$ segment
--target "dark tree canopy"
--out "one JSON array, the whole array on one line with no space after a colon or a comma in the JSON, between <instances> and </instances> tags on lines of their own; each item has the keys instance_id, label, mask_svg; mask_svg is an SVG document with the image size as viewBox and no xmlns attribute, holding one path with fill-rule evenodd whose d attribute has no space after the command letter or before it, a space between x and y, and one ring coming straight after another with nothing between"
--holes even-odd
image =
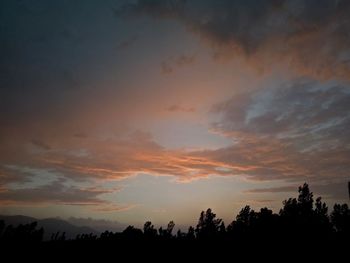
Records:
<instances>
[{"instance_id":1,"label":"dark tree canopy","mask_svg":"<svg viewBox=\"0 0 350 263\"><path fill-rule=\"evenodd\" d=\"M347 204L335 204L333 210L329 215L327 206L320 197L315 198L306 183L299 187L297 199L292 197L284 201L279 213L275 213L266 207L255 212L250 206L243 207L232 222L226 227L222 219L218 218L211 208L201 212L196 227L190 226L186 233L179 229L175 233L175 224L172 220L165 227L155 228L151 221L145 222L142 230L133 226L129 226L120 233L106 230L98 236L91 233L80 234L73 240L66 239L66 232L52 233L50 240L43 243L51 244L61 244L70 242L74 244L87 243L99 244L102 242L110 244L134 242L144 244L151 242L161 242L158 244L165 244L169 242L183 242L184 244L200 242L206 243L210 241L221 242L232 244L249 246L254 243L259 244L267 244L272 241L281 244L291 242L291 240L298 240L298 246L306 248L313 242L333 244L348 243L350 235L350 210ZM0 242L7 244L20 242L28 244L42 243L43 239L44 229L37 227L37 223L23 224L17 226L7 225L5 221L0 221Z\"/></svg>"},{"instance_id":2,"label":"dark tree canopy","mask_svg":"<svg viewBox=\"0 0 350 263\"><path fill-rule=\"evenodd\" d=\"M202 238L206 239L208 238L212 238L216 236L220 229L220 226L222 222L222 219L220 219L216 218L216 214L214 214L210 208L206 210L206 212L202 211L195 231L197 235L198 238Z\"/></svg>"}]
</instances>

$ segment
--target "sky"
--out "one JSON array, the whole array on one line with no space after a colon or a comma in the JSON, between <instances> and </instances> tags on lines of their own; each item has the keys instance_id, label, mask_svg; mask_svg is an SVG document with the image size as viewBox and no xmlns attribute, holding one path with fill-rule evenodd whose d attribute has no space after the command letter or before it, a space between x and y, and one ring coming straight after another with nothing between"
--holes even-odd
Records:
<instances>
[{"instance_id":1,"label":"sky","mask_svg":"<svg viewBox=\"0 0 350 263\"><path fill-rule=\"evenodd\" d=\"M251 0L190 0L88 1L5 0L0 3L0 214L20 214L38 217L74 217L116 220L124 223L139 225L149 219L156 224L165 224L173 219L177 225L194 225L201 211L209 207L228 224L243 206L248 205L255 209L266 207L278 212L284 199L296 195L298 186L307 181L315 196L322 196L329 206L348 201L347 183L350 175L350 0L271 1Z\"/></svg>"}]
</instances>

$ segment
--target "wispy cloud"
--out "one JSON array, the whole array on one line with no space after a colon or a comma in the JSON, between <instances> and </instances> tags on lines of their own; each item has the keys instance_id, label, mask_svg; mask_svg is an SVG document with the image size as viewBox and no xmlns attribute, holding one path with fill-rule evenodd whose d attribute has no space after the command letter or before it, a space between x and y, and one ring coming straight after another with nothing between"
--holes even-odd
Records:
<instances>
[{"instance_id":1,"label":"wispy cloud","mask_svg":"<svg viewBox=\"0 0 350 263\"><path fill-rule=\"evenodd\" d=\"M219 120L212 124L212 131L232 139L232 145L214 150L193 151L166 149L154 141L151 134L138 131L125 138L103 140L90 138L85 140L75 140L60 146L66 150L28 153L33 167L49 167L76 181L91 179L106 180L120 180L141 173L145 173L158 176L175 176L177 180L185 182L214 175L227 176L243 176L248 179L260 181L273 180L328 182L337 180L344 181L348 178L350 152L348 148L349 140L347 133L350 123L349 107L350 103L350 94L345 86L330 84L319 87L315 82L301 81L279 89L270 88L252 93L236 96L213 107L212 113L219 116ZM89 154L70 154L73 150L83 149ZM184 110L179 106L175 106L170 110ZM2 178L10 178L5 174Z\"/></svg>"},{"instance_id":2,"label":"wispy cloud","mask_svg":"<svg viewBox=\"0 0 350 263\"><path fill-rule=\"evenodd\" d=\"M30 188L18 188L4 187L0 193L0 204L3 206L23 206L58 205L72 205L83 206L93 211L107 212L124 211L132 208L136 205L122 205L103 199L102 195L118 192L121 188L116 188L110 189L94 187L80 187L68 185L65 178L61 178L49 184L47 184Z\"/></svg>"},{"instance_id":3,"label":"wispy cloud","mask_svg":"<svg viewBox=\"0 0 350 263\"><path fill-rule=\"evenodd\" d=\"M96 206L91 209L94 211L103 213L110 212L115 212L126 211L132 209L138 205L124 205L109 204L101 206Z\"/></svg>"}]
</instances>

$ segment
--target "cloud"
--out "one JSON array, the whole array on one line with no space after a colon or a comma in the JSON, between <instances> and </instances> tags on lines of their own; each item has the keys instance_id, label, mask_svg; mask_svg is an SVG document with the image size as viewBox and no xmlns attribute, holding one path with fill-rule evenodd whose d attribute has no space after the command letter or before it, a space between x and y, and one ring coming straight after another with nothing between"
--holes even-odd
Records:
<instances>
[{"instance_id":1,"label":"cloud","mask_svg":"<svg viewBox=\"0 0 350 263\"><path fill-rule=\"evenodd\" d=\"M88 137L88 135L86 133L82 132L77 132L79 133L74 133L73 136L79 138L84 139Z\"/></svg>"},{"instance_id":2,"label":"cloud","mask_svg":"<svg viewBox=\"0 0 350 263\"><path fill-rule=\"evenodd\" d=\"M0 193L0 199L3 204L22 203L20 204L27 203L31 204L36 203L51 203L58 204L81 205L96 205L101 204L105 202L97 198L97 196L103 194L110 193L110 190L83 189L71 186L65 186L62 182L57 181L49 185L45 185L37 188L8 189Z\"/></svg>"},{"instance_id":3,"label":"cloud","mask_svg":"<svg viewBox=\"0 0 350 263\"><path fill-rule=\"evenodd\" d=\"M69 187L65 182L65 179L56 180L52 183L32 188L13 188L7 187L0 191L0 201L1 205L9 206L37 205L73 205L86 206L95 211L107 212L124 210L132 208L132 206L126 205L119 205L105 200L100 197L101 195L113 193L120 189L105 189L93 187L89 187L83 188L70 185Z\"/></svg>"},{"instance_id":4,"label":"cloud","mask_svg":"<svg viewBox=\"0 0 350 263\"><path fill-rule=\"evenodd\" d=\"M35 179L41 175L45 173L46 180L42 181L49 181L53 179L51 178L56 178L56 174L51 172L50 169L43 169L33 168L25 166L21 166L14 164L10 165L4 164L0 164L0 188L5 189L9 185L27 185L36 184Z\"/></svg>"},{"instance_id":5,"label":"cloud","mask_svg":"<svg viewBox=\"0 0 350 263\"><path fill-rule=\"evenodd\" d=\"M162 74L169 74L173 73L175 69L179 69L186 66L193 64L195 61L195 55L188 56L186 55L180 55L182 56L172 57L171 57L161 63L161 70Z\"/></svg>"},{"instance_id":6,"label":"cloud","mask_svg":"<svg viewBox=\"0 0 350 263\"><path fill-rule=\"evenodd\" d=\"M173 68L168 62L164 61L161 64L161 70L162 74L171 74L173 72Z\"/></svg>"},{"instance_id":7,"label":"cloud","mask_svg":"<svg viewBox=\"0 0 350 263\"><path fill-rule=\"evenodd\" d=\"M34 139L30 142L34 145L44 150L50 150L51 148L48 144L41 140L35 139Z\"/></svg>"},{"instance_id":8,"label":"cloud","mask_svg":"<svg viewBox=\"0 0 350 263\"><path fill-rule=\"evenodd\" d=\"M350 94L346 84L338 84L330 82L323 84L309 80L301 79L277 88L270 88L250 93L241 94L233 97L229 100L215 105L212 110L213 113L217 113L221 116L221 120L213 125L213 127L226 132L243 132L260 136L271 137L279 139L283 141L284 139L295 140L309 139L311 143L316 143L312 138L317 139L322 144L327 144L332 139L332 135L338 134L337 138L338 143L343 142L348 140L344 133L349 126L349 110ZM309 145L305 144L299 146L300 150L306 150ZM323 140L319 140L321 136Z\"/></svg>"},{"instance_id":9,"label":"cloud","mask_svg":"<svg viewBox=\"0 0 350 263\"><path fill-rule=\"evenodd\" d=\"M341 199L346 200L347 192L347 188L346 181L342 181L338 182L336 180L333 182L330 181L326 183L314 183L310 185L311 190L315 195L320 195L324 198L327 199L331 198L341 200ZM251 194L265 194L272 193L297 192L299 185L287 185L278 187L262 188L257 188L245 190L244 193Z\"/></svg>"},{"instance_id":10,"label":"cloud","mask_svg":"<svg viewBox=\"0 0 350 263\"><path fill-rule=\"evenodd\" d=\"M142 173L158 176L175 176L178 181L187 182L212 175L229 176L240 176L250 180L262 181L277 180L284 180L290 183L305 182L320 184L334 182L342 183L348 180L350 167L348 161L350 156L348 131L350 127L350 94L346 85L334 82L322 83L305 79L301 79L292 83L236 95L229 99L213 106L211 113L217 121L213 122L210 130L232 140L232 144L222 148L207 150L166 149L154 141L151 134L140 131L116 138L101 139L90 136L82 140L76 138L66 139L55 143L60 150L33 152L21 152L28 157L22 157L34 167L49 167L75 181L100 180L119 180ZM182 110L182 107L176 105L167 110L175 111ZM83 154L71 154L80 150Z\"/></svg>"},{"instance_id":11,"label":"cloud","mask_svg":"<svg viewBox=\"0 0 350 263\"><path fill-rule=\"evenodd\" d=\"M56 142L57 146L57 150L45 151L39 151L23 150L21 159L12 159L7 162L14 162L18 166L25 165L32 168L33 172L28 179L26 174L23 174L23 169L4 169L2 178L5 186L11 182L16 182L21 183L22 180L31 180L36 173L34 168L39 169L49 169L57 174L61 177L68 178L78 183L82 182L86 182L110 180L120 180L141 173L145 173L157 176L175 176L178 181L186 182L214 174L221 174L226 175L228 172L224 169L216 169L219 167L233 168L232 165L220 160L214 160L204 152L188 152L184 150L174 150L166 149L155 142L150 134L141 131L137 131L130 134L125 138L101 140L96 138L90 137L83 140L72 138L68 140ZM71 154L78 151L81 148L85 154ZM248 167L234 167L238 169L246 170ZM17 172L16 177L11 177L10 173ZM9 151L6 148L4 152Z\"/></svg>"},{"instance_id":12,"label":"cloud","mask_svg":"<svg viewBox=\"0 0 350 263\"><path fill-rule=\"evenodd\" d=\"M171 112L195 112L195 108L191 107L187 108L187 107L180 106L180 105L175 104L173 105L172 105L166 108L166 111Z\"/></svg>"},{"instance_id":13,"label":"cloud","mask_svg":"<svg viewBox=\"0 0 350 263\"><path fill-rule=\"evenodd\" d=\"M205 157L215 162L222 163L227 170L222 175L240 175L249 180L259 181L280 180L302 180L313 174L303 164L299 162L298 154L294 149L277 140L264 139L252 135L248 136L242 133L235 133L235 138L236 142L232 145L227 147L209 151L208 150L196 153L197 155Z\"/></svg>"},{"instance_id":14,"label":"cloud","mask_svg":"<svg viewBox=\"0 0 350 263\"><path fill-rule=\"evenodd\" d=\"M161 0L157 1L140 0L136 3L126 4L119 11L119 15L124 16L149 15L156 18L167 19L175 19L183 23L188 29L210 45L214 51L215 57L234 58L239 57L255 67L264 70L275 64L284 64L296 72L323 79L328 79L336 77L349 80L349 69L350 23L348 17L350 10L350 4L347 0L335 1L288 1L284 0L268 1L253 1L225 0L218 2L214 0L194 1Z\"/></svg>"},{"instance_id":15,"label":"cloud","mask_svg":"<svg viewBox=\"0 0 350 263\"><path fill-rule=\"evenodd\" d=\"M190 56L182 55L174 59L174 63L179 67L181 67L186 65L190 65L194 63L195 61L195 57L194 55Z\"/></svg>"},{"instance_id":16,"label":"cloud","mask_svg":"<svg viewBox=\"0 0 350 263\"><path fill-rule=\"evenodd\" d=\"M117 49L123 50L128 48L132 46L136 41L139 38L135 35L125 40L120 42L117 46Z\"/></svg>"},{"instance_id":17,"label":"cloud","mask_svg":"<svg viewBox=\"0 0 350 263\"><path fill-rule=\"evenodd\" d=\"M346 180L341 181L337 181L337 178L334 178L334 180L329 180L327 183L313 182L310 185L310 189L314 194L315 197L320 196L325 199L331 199L343 202L347 202L347 195L348 197ZM295 184L296 185L287 185L276 187L263 188L259 188L249 189L243 192L247 194L261 194L278 193L297 192L298 188L301 183L299 185Z\"/></svg>"},{"instance_id":18,"label":"cloud","mask_svg":"<svg viewBox=\"0 0 350 263\"><path fill-rule=\"evenodd\" d=\"M213 106L212 113L219 116L219 121L212 124L212 130L233 140L233 146L205 153L212 159L232 164L236 162L243 166L253 167L244 173L247 178L258 180L274 180L281 179L291 182L299 182L306 181L313 185L330 184L334 183L345 184L349 177L350 142L347 133L350 127L350 95L347 85L331 82L323 83L302 79L277 88L272 87L252 92L237 95L226 101ZM257 189L256 191L278 191L282 189ZM343 199L346 196L342 192Z\"/></svg>"},{"instance_id":19,"label":"cloud","mask_svg":"<svg viewBox=\"0 0 350 263\"><path fill-rule=\"evenodd\" d=\"M311 184L344 183L349 177L349 161L350 156L348 131L350 127L350 94L346 85L334 82L322 83L306 79L301 79L292 83L236 95L229 99L213 106L211 113L216 121L212 123L211 131L226 137L233 141L228 147L206 150L167 149L156 143L150 133L138 131L121 136L102 139L97 137L89 136L83 140L72 136L49 143L56 146L49 151L33 151L26 149L19 150L18 145L3 148L3 160L11 152L20 152L21 155L8 159L5 163L45 169L49 168L76 182L83 182L94 180L120 180L142 173L158 176L174 176L177 181L186 182L214 175L225 176L237 176L256 181L283 180L293 184L306 181ZM18 174L12 180L8 170L3 168L2 182L30 180L29 176ZM187 109L176 105L167 110L176 111Z\"/></svg>"},{"instance_id":20,"label":"cloud","mask_svg":"<svg viewBox=\"0 0 350 263\"><path fill-rule=\"evenodd\" d=\"M134 208L137 205L123 205L109 204L107 205L99 206L95 206L95 207L91 209L94 211L103 213L110 212L115 212L126 211Z\"/></svg>"},{"instance_id":21,"label":"cloud","mask_svg":"<svg viewBox=\"0 0 350 263\"><path fill-rule=\"evenodd\" d=\"M249 190L244 191L244 193L252 194L259 193L272 193L289 192L295 192L298 188L298 186L294 186L296 185L292 186L283 186L279 187L263 188L247 189Z\"/></svg>"}]
</instances>

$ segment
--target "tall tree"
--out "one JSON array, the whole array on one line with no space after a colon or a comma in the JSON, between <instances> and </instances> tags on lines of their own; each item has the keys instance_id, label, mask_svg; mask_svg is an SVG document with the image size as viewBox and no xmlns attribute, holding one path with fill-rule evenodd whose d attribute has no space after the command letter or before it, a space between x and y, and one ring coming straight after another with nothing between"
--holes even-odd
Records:
<instances>
[{"instance_id":1,"label":"tall tree","mask_svg":"<svg viewBox=\"0 0 350 263\"><path fill-rule=\"evenodd\" d=\"M203 239L204 239L216 236L218 234L220 226L222 219L220 219L216 218L216 213L215 215L209 207L206 212L202 211L195 231L198 238Z\"/></svg>"}]
</instances>

